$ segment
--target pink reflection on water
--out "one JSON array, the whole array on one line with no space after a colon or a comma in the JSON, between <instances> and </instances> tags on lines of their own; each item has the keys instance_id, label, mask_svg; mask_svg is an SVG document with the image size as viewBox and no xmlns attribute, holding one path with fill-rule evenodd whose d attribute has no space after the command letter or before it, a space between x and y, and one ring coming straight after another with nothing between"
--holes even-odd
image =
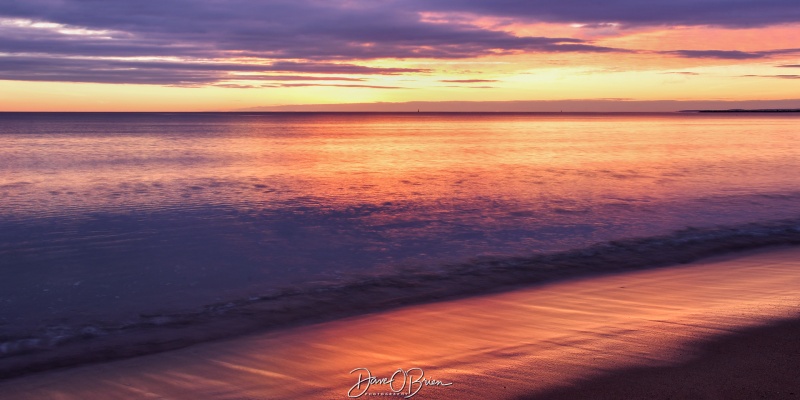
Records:
<instances>
[{"instance_id":1,"label":"pink reflection on water","mask_svg":"<svg viewBox=\"0 0 800 400\"><path fill-rule=\"evenodd\" d=\"M190 205L227 204L244 207L269 208L272 204L313 198L332 207L402 201L422 203L465 202L480 198L513 199L523 208L537 210L550 202L567 201L566 211L583 211L598 203L617 202L624 204L690 197L787 190L797 183L798 155L796 117L741 117L653 115L646 116L460 115L358 115L241 118L225 116L177 120L154 116L131 121L100 120L88 125L68 121L30 122L28 130L42 133L17 132L7 127L0 132L0 183L7 213L37 215L104 210L124 212L134 209L155 209Z\"/></svg>"}]
</instances>

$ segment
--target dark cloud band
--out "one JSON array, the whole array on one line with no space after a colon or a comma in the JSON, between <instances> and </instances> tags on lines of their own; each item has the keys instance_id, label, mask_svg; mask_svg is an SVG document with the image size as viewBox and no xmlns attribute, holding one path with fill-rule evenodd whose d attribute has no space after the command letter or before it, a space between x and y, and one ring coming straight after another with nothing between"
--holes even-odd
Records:
<instances>
[{"instance_id":1,"label":"dark cloud band","mask_svg":"<svg viewBox=\"0 0 800 400\"><path fill-rule=\"evenodd\" d=\"M659 25L664 26L685 25L689 26L708 25L738 28L800 22L800 8L796 0L644 0L562 0L558 1L540 0L417 0L420 7L445 12L457 11L537 21L573 23L580 23L592 26L602 26L614 23L626 26Z\"/></svg>"},{"instance_id":2,"label":"dark cloud band","mask_svg":"<svg viewBox=\"0 0 800 400\"><path fill-rule=\"evenodd\" d=\"M88 1L78 0L28 0L24 2L0 2L0 53L7 54L0 59L0 79L127 83L179 84L184 85L219 82L238 72L286 71L299 73L348 74L399 74L424 72L416 69L371 68L357 65L352 61L386 58L407 59L458 59L524 52L611 52L620 50L599 46L575 38L519 37L506 32L481 28L461 23L442 24L425 21L413 4L394 1L297 0L293 1L205 0L163 0L158 2L125 0ZM232 58L261 60L261 64L270 63L271 68L249 64L195 63L182 60L215 60ZM168 61L143 63L123 59L146 58L172 58Z\"/></svg>"}]
</instances>

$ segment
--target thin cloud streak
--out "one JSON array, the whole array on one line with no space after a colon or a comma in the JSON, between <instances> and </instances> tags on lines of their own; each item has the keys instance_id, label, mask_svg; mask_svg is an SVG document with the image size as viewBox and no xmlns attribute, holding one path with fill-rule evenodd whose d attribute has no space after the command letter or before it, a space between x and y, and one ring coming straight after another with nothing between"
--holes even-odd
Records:
<instances>
[{"instance_id":1,"label":"thin cloud streak","mask_svg":"<svg viewBox=\"0 0 800 400\"><path fill-rule=\"evenodd\" d=\"M449 85L445 86L439 86L441 87L456 88L475 89L493 89L497 87L493 86L474 86L454 85Z\"/></svg>"},{"instance_id":2,"label":"thin cloud streak","mask_svg":"<svg viewBox=\"0 0 800 400\"><path fill-rule=\"evenodd\" d=\"M713 59L736 60L745 60L766 58L769 55L759 52L747 52L732 50L677 50L673 51L667 51L662 53L665 54L675 55L686 58Z\"/></svg>"},{"instance_id":3,"label":"thin cloud streak","mask_svg":"<svg viewBox=\"0 0 800 400\"><path fill-rule=\"evenodd\" d=\"M390 86L372 85L350 84L278 84L280 85L264 86L265 87L280 87L284 88L303 87L328 87L351 88L361 88L384 89L410 89L410 88L398 86Z\"/></svg>"},{"instance_id":4,"label":"thin cloud streak","mask_svg":"<svg viewBox=\"0 0 800 400\"><path fill-rule=\"evenodd\" d=\"M778 55L795 54L800 53L800 49L795 48L789 49L778 49L750 52L734 50L677 50L660 52L663 54L674 55L685 58L708 59L737 60L752 60L769 58Z\"/></svg>"},{"instance_id":5,"label":"thin cloud streak","mask_svg":"<svg viewBox=\"0 0 800 400\"><path fill-rule=\"evenodd\" d=\"M446 79L442 80L439 80L439 82L452 83L483 83L498 82L498 80L490 79Z\"/></svg>"},{"instance_id":6,"label":"thin cloud streak","mask_svg":"<svg viewBox=\"0 0 800 400\"><path fill-rule=\"evenodd\" d=\"M746 75L742 75L739 77L751 77L764 78L785 79L800 79L800 75L793 74L789 74L767 75L759 75L750 74Z\"/></svg>"},{"instance_id":7,"label":"thin cloud streak","mask_svg":"<svg viewBox=\"0 0 800 400\"><path fill-rule=\"evenodd\" d=\"M393 86L368 85L356 84L264 84L260 85L238 84L216 84L212 86L225 88L248 89L277 88L286 88L309 87L327 87L350 88L359 88L382 89L410 89L405 87Z\"/></svg>"},{"instance_id":8,"label":"thin cloud streak","mask_svg":"<svg viewBox=\"0 0 800 400\"><path fill-rule=\"evenodd\" d=\"M233 80L244 81L253 81L266 80L275 81L320 80L363 81L363 78L343 77L322 77L310 75L295 75L285 76L271 74L277 72L341 75L396 75L406 73L426 73L428 69L406 68L376 68L351 64L321 63L278 62L266 65L219 63L148 61L131 61L112 59L72 59L68 58L53 60L47 57L18 57L0 56L0 79L7 80L77 82L195 86Z\"/></svg>"}]
</instances>

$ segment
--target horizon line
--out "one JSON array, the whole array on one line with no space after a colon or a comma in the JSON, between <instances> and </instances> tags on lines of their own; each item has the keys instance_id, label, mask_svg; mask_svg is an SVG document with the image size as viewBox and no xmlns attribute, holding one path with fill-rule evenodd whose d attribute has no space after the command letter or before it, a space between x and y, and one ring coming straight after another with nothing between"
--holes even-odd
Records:
<instances>
[{"instance_id":1,"label":"horizon line","mask_svg":"<svg viewBox=\"0 0 800 400\"><path fill-rule=\"evenodd\" d=\"M793 110L800 109L800 99L750 100L661 100L600 99L529 100L485 101L420 101L308 104L293 104L258 106L233 109L175 110L115 110L111 109L77 110L1 110L0 113L160 113L418 113L593 113L679 113L684 112L742 110L748 111L759 110Z\"/></svg>"}]
</instances>

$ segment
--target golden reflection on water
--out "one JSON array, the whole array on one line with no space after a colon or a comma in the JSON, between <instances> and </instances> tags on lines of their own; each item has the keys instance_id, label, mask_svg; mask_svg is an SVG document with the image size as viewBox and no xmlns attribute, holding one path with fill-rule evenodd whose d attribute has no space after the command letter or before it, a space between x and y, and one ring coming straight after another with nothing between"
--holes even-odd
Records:
<instances>
[{"instance_id":1,"label":"golden reflection on water","mask_svg":"<svg viewBox=\"0 0 800 400\"><path fill-rule=\"evenodd\" d=\"M1 132L0 139L0 194L10 206L5 213L60 213L178 206L182 204L247 204L255 207L312 196L338 206L389 201L434 201L442 198L463 200L478 197L511 198L530 203L543 198L571 198L579 203L619 198L646 201L745 190L781 190L797 181L790 173L799 162L795 118L672 116L547 116L535 115L497 116L444 115L326 115L286 118L265 116L248 118L229 116L172 123L164 117L120 122L112 120L80 125L54 122L39 128L40 134Z\"/></svg>"}]
</instances>

